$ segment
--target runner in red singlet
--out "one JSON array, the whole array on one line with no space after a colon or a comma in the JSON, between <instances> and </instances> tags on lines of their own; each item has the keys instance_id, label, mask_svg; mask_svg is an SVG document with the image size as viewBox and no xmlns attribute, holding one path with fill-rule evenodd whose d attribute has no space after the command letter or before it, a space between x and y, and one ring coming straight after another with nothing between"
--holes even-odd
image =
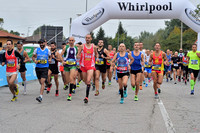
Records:
<instances>
[{"instance_id":1,"label":"runner in red singlet","mask_svg":"<svg viewBox=\"0 0 200 133\"><path fill-rule=\"evenodd\" d=\"M97 59L97 61L99 61L98 56L97 49L95 45L91 43L92 39L91 35L89 34L87 34L85 40L86 38L86 44L81 45L78 50L77 58L80 58L80 65L82 73L83 78L86 85L87 85L86 90L86 96L84 100L85 103L88 103L88 100L90 88L91 84L90 83L92 77L95 69L95 56Z\"/></svg>"},{"instance_id":2,"label":"runner in red singlet","mask_svg":"<svg viewBox=\"0 0 200 133\"><path fill-rule=\"evenodd\" d=\"M107 76L109 80L109 83L107 84L111 85L112 74L113 68L111 62L115 54L115 53L112 49L112 45L108 45L108 49L109 55L111 59L109 61L108 59L106 63L107 67Z\"/></svg>"},{"instance_id":3,"label":"runner in red singlet","mask_svg":"<svg viewBox=\"0 0 200 133\"><path fill-rule=\"evenodd\" d=\"M152 74L154 83L153 85L155 93L155 99L158 99L159 98L158 93L162 92L161 91L160 89L160 85L161 85L163 80L164 66L164 61L165 59L165 63L168 64L169 64L165 53L159 49L161 48L161 47L159 43L156 43L155 48L154 46L155 50L150 56L149 62L152 62L153 59Z\"/></svg>"}]
</instances>

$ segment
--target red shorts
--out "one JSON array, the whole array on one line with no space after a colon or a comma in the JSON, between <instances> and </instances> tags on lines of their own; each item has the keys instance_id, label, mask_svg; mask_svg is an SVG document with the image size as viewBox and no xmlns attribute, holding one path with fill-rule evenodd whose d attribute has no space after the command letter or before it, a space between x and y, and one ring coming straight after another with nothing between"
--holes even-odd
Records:
<instances>
[{"instance_id":1,"label":"red shorts","mask_svg":"<svg viewBox=\"0 0 200 133\"><path fill-rule=\"evenodd\" d=\"M159 75L163 75L164 73L164 71L162 70L160 71L156 70L152 70L152 72L155 72Z\"/></svg>"},{"instance_id":2,"label":"red shorts","mask_svg":"<svg viewBox=\"0 0 200 133\"><path fill-rule=\"evenodd\" d=\"M64 66L60 66L59 68L60 72L63 72L64 70Z\"/></svg>"},{"instance_id":3,"label":"red shorts","mask_svg":"<svg viewBox=\"0 0 200 133\"><path fill-rule=\"evenodd\" d=\"M95 67L82 67L79 69L83 72L87 72L89 70L94 70L95 71L96 70Z\"/></svg>"}]
</instances>

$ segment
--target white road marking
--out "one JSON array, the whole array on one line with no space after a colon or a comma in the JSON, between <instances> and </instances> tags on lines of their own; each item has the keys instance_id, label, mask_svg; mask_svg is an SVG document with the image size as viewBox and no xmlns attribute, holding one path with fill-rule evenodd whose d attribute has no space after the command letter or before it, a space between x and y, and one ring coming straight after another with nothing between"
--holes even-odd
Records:
<instances>
[{"instance_id":1,"label":"white road marking","mask_svg":"<svg viewBox=\"0 0 200 133\"><path fill-rule=\"evenodd\" d=\"M170 133L176 133L176 132L175 128L174 128L171 120L163 103L160 96L159 95L159 99L157 99L157 102L159 106L163 119L165 123L166 129L167 127L167 132ZM153 82L151 82L151 83L153 87Z\"/></svg>"}]
</instances>

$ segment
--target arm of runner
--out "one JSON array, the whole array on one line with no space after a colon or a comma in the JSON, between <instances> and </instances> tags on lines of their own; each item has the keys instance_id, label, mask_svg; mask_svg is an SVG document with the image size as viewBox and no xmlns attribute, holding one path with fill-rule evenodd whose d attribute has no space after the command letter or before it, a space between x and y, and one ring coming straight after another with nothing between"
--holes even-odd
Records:
<instances>
[{"instance_id":1,"label":"arm of runner","mask_svg":"<svg viewBox=\"0 0 200 133\"><path fill-rule=\"evenodd\" d=\"M144 56L145 55L141 54L141 65L144 66Z\"/></svg>"},{"instance_id":2,"label":"arm of runner","mask_svg":"<svg viewBox=\"0 0 200 133\"><path fill-rule=\"evenodd\" d=\"M35 53L37 53L37 49L35 49L32 56L33 63L34 61L36 65L38 62L36 59L37 58L37 54Z\"/></svg>"},{"instance_id":3,"label":"arm of runner","mask_svg":"<svg viewBox=\"0 0 200 133\"><path fill-rule=\"evenodd\" d=\"M24 63L29 62L30 62L30 59L26 51L24 51L24 55L23 55L25 58Z\"/></svg>"},{"instance_id":4,"label":"arm of runner","mask_svg":"<svg viewBox=\"0 0 200 133\"><path fill-rule=\"evenodd\" d=\"M5 51L2 56L2 64L0 65L4 66L6 61L5 55Z\"/></svg>"},{"instance_id":5,"label":"arm of runner","mask_svg":"<svg viewBox=\"0 0 200 133\"><path fill-rule=\"evenodd\" d=\"M153 58L153 54L150 54L149 63L149 65L152 65Z\"/></svg>"},{"instance_id":6,"label":"arm of runner","mask_svg":"<svg viewBox=\"0 0 200 133\"><path fill-rule=\"evenodd\" d=\"M20 61L18 64L17 68L20 69L20 65L22 64L24 60L20 53L19 52L15 50L14 52L16 57L17 57L21 60Z\"/></svg>"},{"instance_id":7,"label":"arm of runner","mask_svg":"<svg viewBox=\"0 0 200 133\"><path fill-rule=\"evenodd\" d=\"M169 63L167 58L166 53L163 52L163 57L167 65L169 65Z\"/></svg>"},{"instance_id":8,"label":"arm of runner","mask_svg":"<svg viewBox=\"0 0 200 133\"><path fill-rule=\"evenodd\" d=\"M108 56L104 58L107 60L110 60L111 58L107 49L104 49L104 53Z\"/></svg>"},{"instance_id":9,"label":"arm of runner","mask_svg":"<svg viewBox=\"0 0 200 133\"><path fill-rule=\"evenodd\" d=\"M117 53L116 53L113 58L111 62L111 63L114 68L115 64L115 61L117 57Z\"/></svg>"},{"instance_id":10,"label":"arm of runner","mask_svg":"<svg viewBox=\"0 0 200 133\"><path fill-rule=\"evenodd\" d=\"M56 55L56 58L55 58L58 62L62 62L62 58L58 51L57 51L55 55Z\"/></svg>"},{"instance_id":11,"label":"arm of runner","mask_svg":"<svg viewBox=\"0 0 200 133\"><path fill-rule=\"evenodd\" d=\"M79 46L77 55L77 59L80 59L81 57L81 53L83 49L83 45L82 45L80 46Z\"/></svg>"},{"instance_id":12,"label":"arm of runner","mask_svg":"<svg viewBox=\"0 0 200 133\"><path fill-rule=\"evenodd\" d=\"M52 57L51 52L48 48L48 51L49 61L51 64Z\"/></svg>"},{"instance_id":13,"label":"arm of runner","mask_svg":"<svg viewBox=\"0 0 200 133\"><path fill-rule=\"evenodd\" d=\"M196 52L198 53L196 53L199 58L200 58L200 53Z\"/></svg>"},{"instance_id":14,"label":"arm of runner","mask_svg":"<svg viewBox=\"0 0 200 133\"><path fill-rule=\"evenodd\" d=\"M94 45L94 50L97 63L99 60L99 55L97 51L97 47L95 46Z\"/></svg>"},{"instance_id":15,"label":"arm of runner","mask_svg":"<svg viewBox=\"0 0 200 133\"><path fill-rule=\"evenodd\" d=\"M128 56L130 60L130 61L129 65L133 64L134 60L134 59L131 54L130 52L128 55Z\"/></svg>"}]
</instances>

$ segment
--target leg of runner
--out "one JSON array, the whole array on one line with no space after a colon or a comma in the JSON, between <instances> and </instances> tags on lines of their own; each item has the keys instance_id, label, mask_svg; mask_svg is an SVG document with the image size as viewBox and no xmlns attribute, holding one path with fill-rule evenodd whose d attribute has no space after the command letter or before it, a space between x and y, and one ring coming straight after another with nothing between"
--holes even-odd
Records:
<instances>
[{"instance_id":1,"label":"leg of runner","mask_svg":"<svg viewBox=\"0 0 200 133\"><path fill-rule=\"evenodd\" d=\"M54 80L56 85L56 89L55 96L59 96L59 87L58 74L54 74Z\"/></svg>"},{"instance_id":2,"label":"leg of runner","mask_svg":"<svg viewBox=\"0 0 200 133\"><path fill-rule=\"evenodd\" d=\"M50 90L52 86L51 81L51 75L52 73L50 69L48 71L48 83L47 94L50 93Z\"/></svg>"},{"instance_id":3,"label":"leg of runner","mask_svg":"<svg viewBox=\"0 0 200 133\"><path fill-rule=\"evenodd\" d=\"M135 83L136 76L133 74L131 74L131 82L132 90L135 91L136 89L136 81ZM139 83L139 82L138 81L138 83ZM138 88L139 88L139 87L138 86Z\"/></svg>"},{"instance_id":4,"label":"leg of runner","mask_svg":"<svg viewBox=\"0 0 200 133\"><path fill-rule=\"evenodd\" d=\"M158 93L161 93L161 91L160 87L163 81L163 75L162 74L158 74L158 78L157 81L158 79L157 84Z\"/></svg>"},{"instance_id":5,"label":"leg of runner","mask_svg":"<svg viewBox=\"0 0 200 133\"><path fill-rule=\"evenodd\" d=\"M122 78L118 78L119 89L121 96L121 98L120 103L123 104L124 102L124 96L123 89Z\"/></svg>"},{"instance_id":6,"label":"leg of runner","mask_svg":"<svg viewBox=\"0 0 200 133\"><path fill-rule=\"evenodd\" d=\"M128 97L127 96L127 88L128 76L123 76L122 79L122 86L124 89L123 93L124 91L124 98Z\"/></svg>"},{"instance_id":7,"label":"leg of runner","mask_svg":"<svg viewBox=\"0 0 200 133\"><path fill-rule=\"evenodd\" d=\"M144 73L145 79L145 83L146 83L145 87L148 87L148 74L146 70Z\"/></svg>"},{"instance_id":8,"label":"leg of runner","mask_svg":"<svg viewBox=\"0 0 200 133\"><path fill-rule=\"evenodd\" d=\"M153 80L153 86L155 95L155 99L159 99L158 92L158 88L157 84L158 80L157 82L158 78L158 74L156 72L152 72Z\"/></svg>"},{"instance_id":9,"label":"leg of runner","mask_svg":"<svg viewBox=\"0 0 200 133\"><path fill-rule=\"evenodd\" d=\"M143 73L137 73L136 77L135 78L136 85L135 94L134 100L137 101L138 101L139 85L141 84L139 84L141 80L141 74Z\"/></svg>"},{"instance_id":10,"label":"leg of runner","mask_svg":"<svg viewBox=\"0 0 200 133\"><path fill-rule=\"evenodd\" d=\"M76 78L75 71L76 73L76 69L70 69L69 75L70 79L70 83L69 94L67 98L68 101L71 101L72 97L73 90L74 88L74 82Z\"/></svg>"},{"instance_id":11,"label":"leg of runner","mask_svg":"<svg viewBox=\"0 0 200 133\"><path fill-rule=\"evenodd\" d=\"M177 77L176 73L176 69L174 67L173 71L174 83L174 84L178 84L176 82L176 75Z\"/></svg>"},{"instance_id":12,"label":"leg of runner","mask_svg":"<svg viewBox=\"0 0 200 133\"><path fill-rule=\"evenodd\" d=\"M45 87L45 81L46 79L45 78L41 78L40 80L39 78L39 82L41 86L40 91L40 97L41 99L39 99L41 103L42 100L41 101L42 98ZM38 98L35 100L38 100L39 96Z\"/></svg>"},{"instance_id":13,"label":"leg of runner","mask_svg":"<svg viewBox=\"0 0 200 133\"><path fill-rule=\"evenodd\" d=\"M84 79L86 86L87 84L86 91L86 96L84 100L84 103L88 103L89 92L90 90L91 84L90 84L94 71L95 70L89 70L86 72L81 72L83 73L83 77L85 80Z\"/></svg>"},{"instance_id":14,"label":"leg of runner","mask_svg":"<svg viewBox=\"0 0 200 133\"><path fill-rule=\"evenodd\" d=\"M7 82L9 86L9 88L12 94L13 94L13 98L11 100L12 102L17 100L17 96L15 95L17 95L15 90L16 86L14 83L17 77L17 74L14 74L10 76L7 76Z\"/></svg>"},{"instance_id":15,"label":"leg of runner","mask_svg":"<svg viewBox=\"0 0 200 133\"><path fill-rule=\"evenodd\" d=\"M70 74L68 70L67 72L65 69L64 75L65 73L65 77L64 88L62 89L67 90L68 89L69 79Z\"/></svg>"},{"instance_id":16,"label":"leg of runner","mask_svg":"<svg viewBox=\"0 0 200 133\"><path fill-rule=\"evenodd\" d=\"M195 75L194 77L194 73L191 73L191 78L190 82L191 90L191 95L194 95L194 88L196 80Z\"/></svg>"},{"instance_id":17,"label":"leg of runner","mask_svg":"<svg viewBox=\"0 0 200 133\"><path fill-rule=\"evenodd\" d=\"M65 83L65 78L64 71L61 71L61 74L63 83Z\"/></svg>"},{"instance_id":18,"label":"leg of runner","mask_svg":"<svg viewBox=\"0 0 200 133\"><path fill-rule=\"evenodd\" d=\"M106 73L102 73L101 77L102 75L102 89L105 89L106 76Z\"/></svg>"},{"instance_id":19,"label":"leg of runner","mask_svg":"<svg viewBox=\"0 0 200 133\"><path fill-rule=\"evenodd\" d=\"M21 77L23 81L23 82L24 86L23 84L24 88L24 94L26 94L26 70L25 72L21 72Z\"/></svg>"},{"instance_id":20,"label":"leg of runner","mask_svg":"<svg viewBox=\"0 0 200 133\"><path fill-rule=\"evenodd\" d=\"M99 84L100 74L100 70L96 70L95 73L95 83L96 91L95 96L98 96L99 94Z\"/></svg>"},{"instance_id":21,"label":"leg of runner","mask_svg":"<svg viewBox=\"0 0 200 133\"><path fill-rule=\"evenodd\" d=\"M96 71L95 69L92 79L93 79L93 84L92 82L93 89L91 90L95 91L95 90L96 84L95 86L96 78L96 74L95 76Z\"/></svg>"}]
</instances>

